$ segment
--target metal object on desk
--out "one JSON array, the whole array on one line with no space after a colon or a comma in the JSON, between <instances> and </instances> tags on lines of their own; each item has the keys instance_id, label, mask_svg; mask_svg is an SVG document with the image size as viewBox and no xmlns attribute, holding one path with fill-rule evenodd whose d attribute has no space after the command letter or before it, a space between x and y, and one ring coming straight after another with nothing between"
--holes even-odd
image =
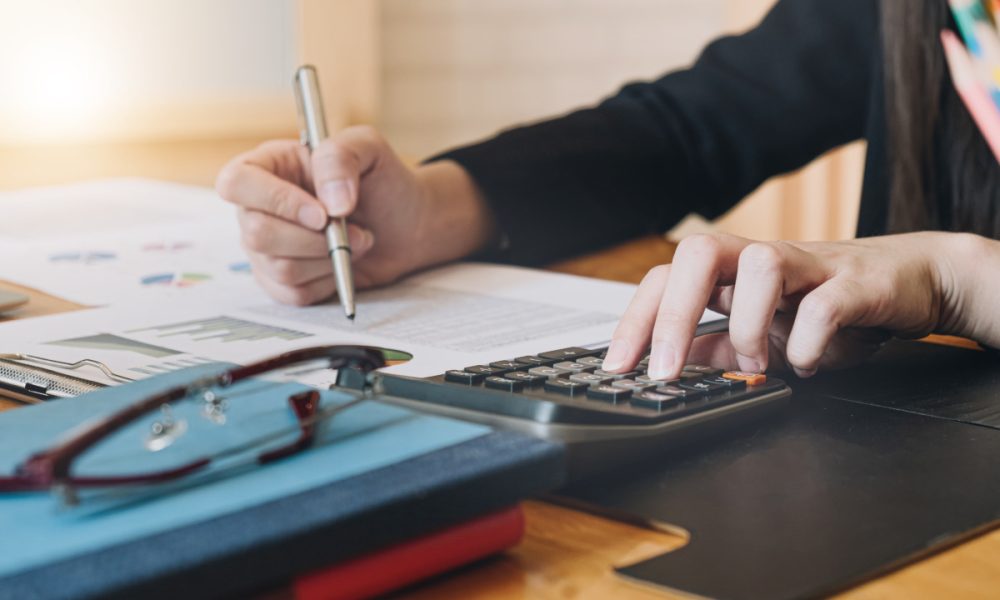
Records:
<instances>
[{"instance_id":1,"label":"metal object on desk","mask_svg":"<svg viewBox=\"0 0 1000 600\"><path fill-rule=\"evenodd\" d=\"M103 363L88 360L74 364L21 354L0 354L0 389L3 395L20 402L32 404L53 399L73 397L97 390L104 386L94 382L55 371L45 366L72 369L89 364L107 369Z\"/></svg>"},{"instance_id":2,"label":"metal object on desk","mask_svg":"<svg viewBox=\"0 0 1000 600\"><path fill-rule=\"evenodd\" d=\"M302 131L302 141L313 153L320 142L329 137L316 69L310 65L304 65L296 71L294 82L295 93ZM336 217L330 220L326 229L326 233L330 257L332 262L337 291L346 316L352 321L355 317L355 290L351 262L352 256L347 233L346 218Z\"/></svg>"}]
</instances>

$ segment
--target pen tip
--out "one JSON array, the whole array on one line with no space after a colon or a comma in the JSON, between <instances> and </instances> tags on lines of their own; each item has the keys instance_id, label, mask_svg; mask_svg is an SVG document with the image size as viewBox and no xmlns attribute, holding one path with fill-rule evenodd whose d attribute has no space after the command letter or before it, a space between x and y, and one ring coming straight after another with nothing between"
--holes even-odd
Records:
<instances>
[{"instance_id":1,"label":"pen tip","mask_svg":"<svg viewBox=\"0 0 1000 600\"><path fill-rule=\"evenodd\" d=\"M347 315L347 318L353 322L355 319L355 314L353 313Z\"/></svg>"}]
</instances>

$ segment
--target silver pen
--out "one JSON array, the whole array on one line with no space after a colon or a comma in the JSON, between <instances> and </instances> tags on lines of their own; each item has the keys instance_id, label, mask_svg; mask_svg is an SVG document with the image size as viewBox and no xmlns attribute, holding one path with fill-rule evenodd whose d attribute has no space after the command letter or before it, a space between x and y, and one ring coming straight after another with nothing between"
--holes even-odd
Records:
<instances>
[{"instance_id":1,"label":"silver pen","mask_svg":"<svg viewBox=\"0 0 1000 600\"><path fill-rule=\"evenodd\" d=\"M301 127L302 142L307 145L311 152L315 150L319 143L328 137L327 125L316 70L312 65L306 65L298 68L295 74L294 87ZM347 318L355 320L355 292L351 262L351 250L348 239L346 221L343 217L330 218L326 231L326 235L333 268L337 292Z\"/></svg>"}]
</instances>

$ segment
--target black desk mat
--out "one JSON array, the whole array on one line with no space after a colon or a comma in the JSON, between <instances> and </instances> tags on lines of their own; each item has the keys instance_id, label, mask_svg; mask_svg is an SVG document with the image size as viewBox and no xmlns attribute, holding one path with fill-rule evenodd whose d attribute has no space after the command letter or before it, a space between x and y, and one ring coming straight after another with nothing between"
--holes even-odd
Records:
<instances>
[{"instance_id":1,"label":"black desk mat","mask_svg":"<svg viewBox=\"0 0 1000 600\"><path fill-rule=\"evenodd\" d=\"M558 495L569 503L586 505L607 513L676 525L690 531L691 542L679 550L619 570L628 578L701 596L745 600L813 597L829 594L961 541L1000 522L1000 359L996 355L911 343L893 344L872 365L793 385L795 398L780 417L752 425L738 435L670 457L650 457L651 468L563 489Z\"/></svg>"}]
</instances>

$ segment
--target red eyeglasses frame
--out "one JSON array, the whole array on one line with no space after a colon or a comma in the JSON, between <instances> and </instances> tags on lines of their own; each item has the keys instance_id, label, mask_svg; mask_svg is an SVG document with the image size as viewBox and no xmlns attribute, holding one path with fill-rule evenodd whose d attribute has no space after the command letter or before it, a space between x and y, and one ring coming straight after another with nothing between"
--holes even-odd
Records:
<instances>
[{"instance_id":1,"label":"red eyeglasses frame","mask_svg":"<svg viewBox=\"0 0 1000 600\"><path fill-rule=\"evenodd\" d=\"M145 474L116 477L75 477L71 474L73 462L89 449L123 427L171 402L217 387L226 387L254 376L311 361L326 359L330 369L355 368L367 374L386 365L383 353L375 348L360 346L316 346L292 351L248 365L236 367L220 374L203 378L185 385L177 386L139 401L90 424L55 446L32 455L19 465L12 476L0 476L0 493L54 490L64 490L64 496L72 503L75 498L72 489L158 483L174 480L201 470L211 464L212 458L201 458L177 468ZM316 423L310 419L316 414L320 398L319 390L310 390L290 396L288 400L301 425L301 434L296 440L286 446L263 453L256 458L259 463L266 463L293 455L306 449L313 443Z\"/></svg>"}]
</instances>

